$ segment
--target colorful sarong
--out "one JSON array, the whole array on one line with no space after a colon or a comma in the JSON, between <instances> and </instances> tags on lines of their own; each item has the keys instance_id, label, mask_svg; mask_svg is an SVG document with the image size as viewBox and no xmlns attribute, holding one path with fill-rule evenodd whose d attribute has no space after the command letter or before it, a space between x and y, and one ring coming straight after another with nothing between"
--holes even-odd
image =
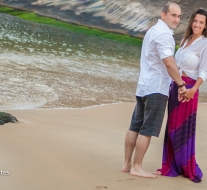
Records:
<instances>
[{"instance_id":1,"label":"colorful sarong","mask_svg":"<svg viewBox=\"0 0 207 190\"><path fill-rule=\"evenodd\" d=\"M201 170L196 162L195 155L195 142L196 120L197 109L198 103L198 99L199 91L196 92L193 99L188 102L183 103L178 101L177 96L178 98L178 88L175 82L173 82L170 89L170 94L168 104L168 117L166 129L165 134L163 151L162 166L159 170L162 175L175 177L179 175L182 175L188 178L195 182L200 182L203 175ZM188 77L181 77L186 83L186 88L188 89L193 87L196 81Z\"/></svg>"}]
</instances>

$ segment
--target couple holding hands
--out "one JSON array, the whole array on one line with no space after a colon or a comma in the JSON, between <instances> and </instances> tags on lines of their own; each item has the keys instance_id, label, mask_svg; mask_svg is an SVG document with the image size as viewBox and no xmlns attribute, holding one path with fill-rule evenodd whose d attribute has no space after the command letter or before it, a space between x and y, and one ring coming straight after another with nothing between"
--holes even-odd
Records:
<instances>
[{"instance_id":1,"label":"couple holding hands","mask_svg":"<svg viewBox=\"0 0 207 190\"><path fill-rule=\"evenodd\" d=\"M136 105L132 117L130 126L125 138L125 162L122 171L128 172L132 175L150 178L156 178L158 174L173 177L180 175L184 176L195 182L200 182L202 178L203 174L196 161L195 154L195 144L196 118L198 103L199 87L207 78L207 11L203 9L198 9L192 14L185 33L179 48L174 57L175 44L173 36L173 31L177 26L180 20L181 14L181 9L177 3L169 2L164 5L161 13L161 17L155 25L148 30L144 38L142 48L140 62L140 73L136 93ZM164 140L163 148L162 165L160 169L153 173L145 171L142 166L142 162L149 145L152 136L160 137L159 136L167 103L168 101L168 115ZM132 155L134 151L134 157L132 162Z\"/></svg>"}]
</instances>

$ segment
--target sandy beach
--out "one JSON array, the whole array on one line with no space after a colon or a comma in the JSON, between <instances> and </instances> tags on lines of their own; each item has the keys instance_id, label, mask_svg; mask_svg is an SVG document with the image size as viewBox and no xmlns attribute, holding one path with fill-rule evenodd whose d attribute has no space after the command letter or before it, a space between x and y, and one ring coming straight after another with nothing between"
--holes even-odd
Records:
<instances>
[{"instance_id":1,"label":"sandy beach","mask_svg":"<svg viewBox=\"0 0 207 190\"><path fill-rule=\"evenodd\" d=\"M207 155L206 147L207 143L206 125L207 121L206 115L207 109L207 104L199 104L199 108L197 126L197 136L196 153L197 161L204 174L203 181L198 184L192 182L188 179L181 176L174 178L160 176L156 179L148 179L132 176L127 173L120 172L124 159L124 140L126 131L128 128L132 112L134 108L134 103L121 103L101 106L97 106L83 109L47 109L13 110L5 111L15 116L20 121L17 123L10 123L0 126L0 135L1 140L0 147L0 166L1 174L0 178L1 184L1 189L12 190L20 190L24 189L31 190L82 190L104 189L115 190L139 189L150 190L158 190L162 189L175 190L179 189L188 190L192 190L197 189L202 190L206 190L207 184L206 176L207 172L207 165L206 161ZM161 165L161 156L166 117L165 117L160 138L152 138L152 141L144 160L144 167L150 171L154 171Z\"/></svg>"}]
</instances>

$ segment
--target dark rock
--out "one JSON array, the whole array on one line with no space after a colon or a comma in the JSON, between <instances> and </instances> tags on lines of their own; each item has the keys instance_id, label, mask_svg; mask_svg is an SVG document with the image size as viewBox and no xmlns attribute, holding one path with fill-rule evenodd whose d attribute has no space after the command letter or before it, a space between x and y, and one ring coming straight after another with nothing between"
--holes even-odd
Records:
<instances>
[{"instance_id":1,"label":"dark rock","mask_svg":"<svg viewBox=\"0 0 207 190\"><path fill-rule=\"evenodd\" d=\"M160 18L160 14L162 7L167 0L118 0L66 0L58 0L60 1L49 0L0 0L0 5L11 7L18 9L32 11L39 15L50 17L59 20L75 24L82 25L106 31L124 34L136 37L142 38L148 29L157 22L157 19ZM200 0L188 0L184 1L178 0L170 0L177 3L181 6L182 14L181 21L178 27L175 31L174 36L177 43L179 43L182 38L189 20L190 16L195 10L199 8L203 8L207 9L207 5L206 1Z\"/></svg>"},{"instance_id":2,"label":"dark rock","mask_svg":"<svg viewBox=\"0 0 207 190\"><path fill-rule=\"evenodd\" d=\"M18 121L17 118L8 113L2 112L0 112L0 125L2 125L9 122L16 123Z\"/></svg>"}]
</instances>

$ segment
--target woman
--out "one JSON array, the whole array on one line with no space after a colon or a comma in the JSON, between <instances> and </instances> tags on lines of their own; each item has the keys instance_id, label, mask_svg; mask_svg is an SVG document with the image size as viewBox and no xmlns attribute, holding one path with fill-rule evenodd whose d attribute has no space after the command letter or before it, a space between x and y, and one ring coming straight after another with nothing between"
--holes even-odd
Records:
<instances>
[{"instance_id":1,"label":"woman","mask_svg":"<svg viewBox=\"0 0 207 190\"><path fill-rule=\"evenodd\" d=\"M163 149L162 168L157 171L156 174L175 177L181 174L195 182L200 182L203 175L201 170L196 162L195 155L195 138L196 118L198 102L198 97L199 93L198 89L201 84L206 80L207 76L207 32L206 28L207 24L207 11L203 9L199 9L192 14L186 32L182 41L180 47L176 53L175 58L182 74L182 78L186 85L187 90L184 97L186 101L178 101L178 87L174 81L171 86L168 104L168 117Z\"/></svg>"}]
</instances>

